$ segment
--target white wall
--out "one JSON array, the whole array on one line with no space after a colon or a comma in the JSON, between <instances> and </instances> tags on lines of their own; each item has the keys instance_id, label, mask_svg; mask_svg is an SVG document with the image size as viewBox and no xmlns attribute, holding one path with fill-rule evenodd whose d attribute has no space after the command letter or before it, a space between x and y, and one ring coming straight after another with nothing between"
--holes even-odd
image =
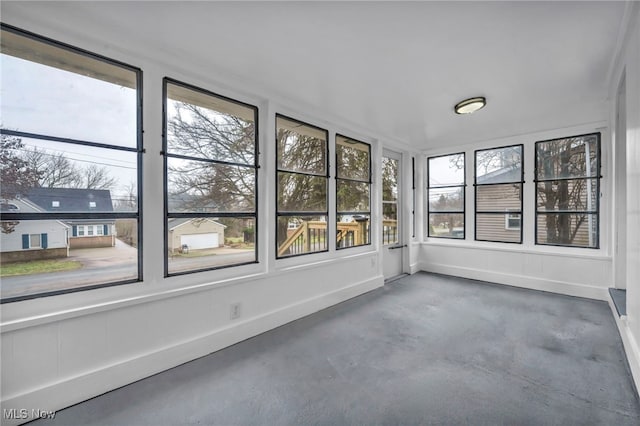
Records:
<instances>
[{"instance_id":1,"label":"white wall","mask_svg":"<svg viewBox=\"0 0 640 426\"><path fill-rule=\"evenodd\" d=\"M621 51L609 84L611 115L612 123L616 116L616 94L622 75L626 75L626 210L627 215L626 232L626 251L626 261L627 317L616 318L637 388L640 389L640 3L630 1L627 5L626 15L628 22L627 32L620 35ZM614 314L615 310L610 300Z\"/></svg>"},{"instance_id":2,"label":"white wall","mask_svg":"<svg viewBox=\"0 0 640 426\"><path fill-rule=\"evenodd\" d=\"M330 147L336 132L373 144L373 183L380 181L379 165L383 145L402 151L406 158L411 154L404 143L382 135L372 135L365 129L327 112L298 107L295 103L251 86L228 75L218 75L215 70L205 70L189 63L176 63L145 45L139 45L134 33L126 46L108 43L118 29L109 23L85 25L81 12L75 13L69 6L52 16L48 6L41 13L39 4L3 3L2 22L139 67L143 70L144 155L143 160L143 282L5 304L1 312L2 409L28 409L57 410L220 349L383 285L378 226L372 226L372 245L337 252L331 244L330 252L280 260L275 259L274 223L275 161L273 143L275 113L279 112L327 128L330 132ZM163 237L157 230L163 228L163 188L159 184L162 174L162 79L165 75L259 107L260 138L262 158L259 173L259 264L166 278L162 277ZM381 216L381 195L377 184L372 191L373 224ZM242 318L230 321L230 306L242 302ZM329 205L329 224L335 221L335 203ZM330 193L334 193L335 181L330 179ZM29 419L6 421L11 424Z\"/></svg>"},{"instance_id":3,"label":"white wall","mask_svg":"<svg viewBox=\"0 0 640 426\"><path fill-rule=\"evenodd\" d=\"M14 231L3 238L1 252L22 251L22 234L47 234L47 249L67 248L67 226L56 220L43 220L41 221L22 221L15 227ZM39 250L42 248L35 248L32 250Z\"/></svg>"},{"instance_id":4,"label":"white wall","mask_svg":"<svg viewBox=\"0 0 640 426\"><path fill-rule=\"evenodd\" d=\"M464 151L466 162L466 240L457 240L438 238L426 238L421 248L420 263L421 270L494 282L515 286L607 301L607 289L612 283L612 261L610 246L611 224L610 215L612 177L610 163L611 144L607 126L607 116L602 121L475 143L461 148L424 152L428 156ZM535 245L535 225L534 145L538 141L590 133L601 132L602 169L600 209L600 249L558 247ZM523 244L512 244L474 241L474 150L506 146L515 144L524 144L524 159L525 183L523 189ZM426 196L423 207L426 215ZM421 181L424 187L426 178Z\"/></svg>"}]
</instances>

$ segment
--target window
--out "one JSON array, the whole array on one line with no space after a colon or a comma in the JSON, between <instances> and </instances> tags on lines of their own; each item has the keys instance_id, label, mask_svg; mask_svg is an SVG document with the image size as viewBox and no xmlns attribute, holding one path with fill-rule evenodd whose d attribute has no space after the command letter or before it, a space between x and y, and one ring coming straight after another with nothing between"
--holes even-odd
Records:
<instances>
[{"instance_id":1,"label":"window","mask_svg":"<svg viewBox=\"0 0 640 426\"><path fill-rule=\"evenodd\" d=\"M29 248L41 248L41 235L39 234L31 234L29 237L30 245L29 243Z\"/></svg>"},{"instance_id":2,"label":"window","mask_svg":"<svg viewBox=\"0 0 640 426\"><path fill-rule=\"evenodd\" d=\"M510 230L521 230L521 213L513 214L514 213L509 213L505 215L505 229Z\"/></svg>"},{"instance_id":3,"label":"window","mask_svg":"<svg viewBox=\"0 0 640 426\"><path fill-rule=\"evenodd\" d=\"M257 262L257 248L256 239L258 150L257 107L227 98L165 77L164 82L164 99L165 239L165 275L168 276L248 264Z\"/></svg>"},{"instance_id":4,"label":"window","mask_svg":"<svg viewBox=\"0 0 640 426\"><path fill-rule=\"evenodd\" d=\"M520 225L522 213L522 192L524 179L523 160L523 145L509 146L475 151L475 239L479 241L522 243L522 230Z\"/></svg>"},{"instance_id":5,"label":"window","mask_svg":"<svg viewBox=\"0 0 640 426\"><path fill-rule=\"evenodd\" d=\"M428 158L427 188L428 196L428 237L465 239L465 153L447 155Z\"/></svg>"},{"instance_id":6,"label":"window","mask_svg":"<svg viewBox=\"0 0 640 426\"><path fill-rule=\"evenodd\" d=\"M94 201L90 201L89 204L89 208L91 209L95 209L96 207L96 202Z\"/></svg>"},{"instance_id":7,"label":"window","mask_svg":"<svg viewBox=\"0 0 640 426\"><path fill-rule=\"evenodd\" d=\"M19 207L17 205L10 203L3 202L1 203L0 204L0 211L5 212L15 212L19 211Z\"/></svg>"},{"instance_id":8,"label":"window","mask_svg":"<svg viewBox=\"0 0 640 426\"><path fill-rule=\"evenodd\" d=\"M371 162L371 145L336 134L336 245L338 249L370 244L370 220L371 214L370 210Z\"/></svg>"},{"instance_id":9,"label":"window","mask_svg":"<svg viewBox=\"0 0 640 426\"><path fill-rule=\"evenodd\" d=\"M79 226L77 226L77 236L85 236L85 226L81 225Z\"/></svg>"},{"instance_id":10,"label":"window","mask_svg":"<svg viewBox=\"0 0 640 426\"><path fill-rule=\"evenodd\" d=\"M103 225L96 225L96 234L99 235L103 235Z\"/></svg>"},{"instance_id":11,"label":"window","mask_svg":"<svg viewBox=\"0 0 640 426\"><path fill-rule=\"evenodd\" d=\"M394 153L384 151L382 159L382 211L383 215L382 232L382 239L383 245L396 244L399 242L400 223L398 215L399 209L399 193L398 189L401 157Z\"/></svg>"},{"instance_id":12,"label":"window","mask_svg":"<svg viewBox=\"0 0 640 426\"><path fill-rule=\"evenodd\" d=\"M88 227L87 225L87 236L93 236L94 234L94 227L93 225L89 225Z\"/></svg>"},{"instance_id":13,"label":"window","mask_svg":"<svg viewBox=\"0 0 640 426\"><path fill-rule=\"evenodd\" d=\"M599 248L599 205L600 183L600 133L535 142L536 158L535 177L536 189L536 244L594 248Z\"/></svg>"},{"instance_id":14,"label":"window","mask_svg":"<svg viewBox=\"0 0 640 426\"><path fill-rule=\"evenodd\" d=\"M276 130L277 186L276 214L277 258L327 251L328 183L328 131L281 115L276 115Z\"/></svg>"},{"instance_id":15,"label":"window","mask_svg":"<svg viewBox=\"0 0 640 426\"><path fill-rule=\"evenodd\" d=\"M123 221L132 222L133 241L137 242L140 219L137 197L140 186L140 168L142 151L140 70L3 24L1 30L2 45L1 64L2 107L1 152L3 163L1 181L0 198L27 208L2 214L1 230L2 268L9 276L4 276L1 292L2 303L75 291L106 285L129 283L139 281L141 272L140 253L136 244L129 241L108 249L115 251L128 250L131 256L123 256L113 262L113 268L101 268L99 273L90 273L99 267L89 261L87 251L96 248L90 244L80 244L79 233L85 234L84 228L78 230L77 223L99 220L115 221L116 227ZM22 246L36 247L39 234L40 247L47 250L47 260L41 259L41 251L22 251ZM35 273L34 261L41 261L39 273ZM71 227L76 231L69 236ZM96 204L90 208L90 200Z\"/></svg>"}]
</instances>

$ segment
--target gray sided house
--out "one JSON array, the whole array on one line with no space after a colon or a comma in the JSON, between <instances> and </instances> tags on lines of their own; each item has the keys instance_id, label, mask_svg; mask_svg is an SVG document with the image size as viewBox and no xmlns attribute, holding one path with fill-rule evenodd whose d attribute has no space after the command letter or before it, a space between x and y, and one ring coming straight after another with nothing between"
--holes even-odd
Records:
<instances>
[{"instance_id":1,"label":"gray sided house","mask_svg":"<svg viewBox=\"0 0 640 426\"><path fill-rule=\"evenodd\" d=\"M70 213L90 213L113 212L113 206L109 190L60 188L34 188L27 193L26 198L42 210L40 211ZM106 219L77 219L64 221L71 229L69 237L69 245L71 249L82 248L110 247L115 246L115 221Z\"/></svg>"},{"instance_id":2,"label":"gray sided house","mask_svg":"<svg viewBox=\"0 0 640 426\"><path fill-rule=\"evenodd\" d=\"M225 237L225 230L226 226L212 219L206 218L179 218L169 220L168 225L168 249L170 253L181 252L184 246L189 250L210 249L220 247L224 245Z\"/></svg>"},{"instance_id":3,"label":"gray sided house","mask_svg":"<svg viewBox=\"0 0 640 426\"><path fill-rule=\"evenodd\" d=\"M518 242L520 238L521 220L520 210L522 205L519 190L520 184L500 184L498 185L476 186L476 207L478 212L485 211L505 210L505 215L479 215L476 225L476 235L478 239L483 239ZM521 171L518 167L513 169L500 169L478 177L477 181L478 185L506 182L519 182L521 178Z\"/></svg>"}]
</instances>

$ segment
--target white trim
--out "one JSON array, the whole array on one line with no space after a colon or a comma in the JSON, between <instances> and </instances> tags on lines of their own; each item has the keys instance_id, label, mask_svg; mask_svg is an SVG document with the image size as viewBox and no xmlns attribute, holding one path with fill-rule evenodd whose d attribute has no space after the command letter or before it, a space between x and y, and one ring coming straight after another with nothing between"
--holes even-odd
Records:
<instances>
[{"instance_id":1,"label":"white trim","mask_svg":"<svg viewBox=\"0 0 640 426\"><path fill-rule=\"evenodd\" d=\"M560 247L542 245L529 248L521 248L512 244L507 244L500 242L467 241L463 240L447 240L439 238L427 238L425 242L421 243L424 247L436 246L481 250L501 251L512 253L534 254L555 257L579 258L587 259L611 261L613 256L602 255L600 250L596 249L588 249L572 247L568 247L558 246Z\"/></svg>"},{"instance_id":2,"label":"white trim","mask_svg":"<svg viewBox=\"0 0 640 426\"><path fill-rule=\"evenodd\" d=\"M206 355L329 307L341 302L371 291L384 285L383 276L378 276L340 289L312 297L232 325L223 327L209 333L128 359L73 377L64 378L58 382L51 384L17 395L3 395L2 408L6 409L30 407L39 407L44 410L58 410L102 394L109 391ZM6 425L17 425L34 419L29 418L18 420L6 420Z\"/></svg>"},{"instance_id":3,"label":"white trim","mask_svg":"<svg viewBox=\"0 0 640 426\"><path fill-rule=\"evenodd\" d=\"M619 317L612 298L610 294L608 294L607 301L611 310L621 337L627 360L631 371L632 379L635 385L636 394L638 394L640 387L640 347L628 325L627 316Z\"/></svg>"},{"instance_id":4,"label":"white trim","mask_svg":"<svg viewBox=\"0 0 640 426\"><path fill-rule=\"evenodd\" d=\"M419 262L420 270L435 273L500 284L523 288L592 299L606 301L608 292L606 288L555 280L531 277L527 275L511 274L458 266L427 262Z\"/></svg>"}]
</instances>

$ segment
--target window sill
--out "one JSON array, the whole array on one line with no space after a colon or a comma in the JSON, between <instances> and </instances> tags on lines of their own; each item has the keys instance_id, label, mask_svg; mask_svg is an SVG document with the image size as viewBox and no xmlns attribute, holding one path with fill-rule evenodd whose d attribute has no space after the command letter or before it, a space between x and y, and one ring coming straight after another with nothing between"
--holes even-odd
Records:
<instances>
[{"instance_id":1,"label":"window sill","mask_svg":"<svg viewBox=\"0 0 640 426\"><path fill-rule=\"evenodd\" d=\"M438 239L435 242L434 239L428 239L420 244L426 247L431 246L459 248L490 251L497 251L513 253L530 254L558 257L577 258L584 258L598 260L611 261L612 257L608 255L603 255L604 250L602 248L598 249L551 246L544 245L532 246L495 242L486 242L459 240L448 240Z\"/></svg>"}]
</instances>

